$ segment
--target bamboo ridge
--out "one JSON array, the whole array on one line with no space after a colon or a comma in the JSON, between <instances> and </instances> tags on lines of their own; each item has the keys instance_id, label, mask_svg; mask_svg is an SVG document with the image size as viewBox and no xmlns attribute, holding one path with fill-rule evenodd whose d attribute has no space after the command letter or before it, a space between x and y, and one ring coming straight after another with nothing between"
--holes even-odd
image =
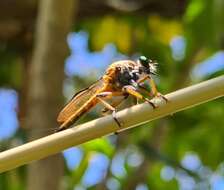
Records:
<instances>
[{"instance_id":1,"label":"bamboo ridge","mask_svg":"<svg viewBox=\"0 0 224 190\"><path fill-rule=\"evenodd\" d=\"M35 160L38 160L57 153L67 148L81 144L91 140L97 138L116 132L118 130L118 126L111 116L107 116L88 122L66 130L39 139L11 149L0 153L0 173L4 172L31 162ZM122 131L159 118L175 113L220 97L224 96L224 75L186 88L184 88L166 95L169 101L168 103L161 99L156 98L153 100L159 108L154 109L147 103L140 104L124 110L117 112L116 116L122 124L120 131Z\"/></svg>"}]
</instances>

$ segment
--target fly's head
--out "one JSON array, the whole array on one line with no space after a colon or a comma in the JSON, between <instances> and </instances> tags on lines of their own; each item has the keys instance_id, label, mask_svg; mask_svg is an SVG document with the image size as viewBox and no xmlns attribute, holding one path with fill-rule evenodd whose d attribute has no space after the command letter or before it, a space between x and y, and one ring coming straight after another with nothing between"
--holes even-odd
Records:
<instances>
[{"instance_id":1,"label":"fly's head","mask_svg":"<svg viewBox=\"0 0 224 190\"><path fill-rule=\"evenodd\" d=\"M143 73L148 75L151 74L156 75L156 67L158 63L151 60L144 56L140 56L138 60L139 66L140 64L139 73L141 74Z\"/></svg>"}]
</instances>

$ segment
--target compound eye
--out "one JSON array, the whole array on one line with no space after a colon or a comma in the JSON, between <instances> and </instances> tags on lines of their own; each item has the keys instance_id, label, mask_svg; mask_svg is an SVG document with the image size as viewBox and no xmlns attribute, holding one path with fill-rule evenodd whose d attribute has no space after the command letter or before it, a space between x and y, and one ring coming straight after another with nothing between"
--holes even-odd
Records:
<instances>
[{"instance_id":1,"label":"compound eye","mask_svg":"<svg viewBox=\"0 0 224 190\"><path fill-rule=\"evenodd\" d=\"M143 66L148 67L149 65L148 66L149 62L148 58L144 56L140 56L139 59L140 62Z\"/></svg>"}]
</instances>

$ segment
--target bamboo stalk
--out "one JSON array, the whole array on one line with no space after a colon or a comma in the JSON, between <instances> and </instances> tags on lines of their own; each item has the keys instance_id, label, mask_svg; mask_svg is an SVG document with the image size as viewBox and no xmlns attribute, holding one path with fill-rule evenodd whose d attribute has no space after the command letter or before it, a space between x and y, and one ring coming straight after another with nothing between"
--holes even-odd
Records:
<instances>
[{"instance_id":1,"label":"bamboo stalk","mask_svg":"<svg viewBox=\"0 0 224 190\"><path fill-rule=\"evenodd\" d=\"M77 126L58 133L53 134L45 137L25 144L0 153L0 173L23 165L31 162L35 160L38 160L59 152L69 147L78 145L96 138L113 133L118 130L118 127L111 116L107 116ZM165 103L164 100L156 99L152 100L158 105L158 108L154 109L147 103L140 104L118 112L116 116L122 124L121 130L125 130L132 127L169 115L179 111L184 110L189 108L223 96L224 94L224 76L221 76L177 91L176 91L166 95L170 102Z\"/></svg>"}]
</instances>

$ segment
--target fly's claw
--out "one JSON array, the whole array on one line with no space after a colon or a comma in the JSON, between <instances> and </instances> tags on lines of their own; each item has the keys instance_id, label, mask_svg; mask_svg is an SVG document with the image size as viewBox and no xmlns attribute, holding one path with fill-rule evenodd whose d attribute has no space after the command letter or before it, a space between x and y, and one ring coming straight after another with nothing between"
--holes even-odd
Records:
<instances>
[{"instance_id":1,"label":"fly's claw","mask_svg":"<svg viewBox=\"0 0 224 190\"><path fill-rule=\"evenodd\" d=\"M113 111L112 114L112 116L114 120L118 126L119 130L122 126L124 124L119 121L118 120L116 116L116 111ZM117 131L113 133L116 135L117 135L120 133Z\"/></svg>"},{"instance_id":2,"label":"fly's claw","mask_svg":"<svg viewBox=\"0 0 224 190\"><path fill-rule=\"evenodd\" d=\"M156 109L158 106L153 103L153 102L148 99L145 99L147 103L148 103L154 108L152 109Z\"/></svg>"},{"instance_id":3,"label":"fly's claw","mask_svg":"<svg viewBox=\"0 0 224 190\"><path fill-rule=\"evenodd\" d=\"M114 120L117 124L120 129L122 127L122 123L118 121L117 117L116 116L116 111L113 111L112 114L112 116Z\"/></svg>"},{"instance_id":4,"label":"fly's claw","mask_svg":"<svg viewBox=\"0 0 224 190\"><path fill-rule=\"evenodd\" d=\"M164 95L158 92L156 96L156 97L161 98L164 100L165 100L166 103L170 102L169 101Z\"/></svg>"}]
</instances>

